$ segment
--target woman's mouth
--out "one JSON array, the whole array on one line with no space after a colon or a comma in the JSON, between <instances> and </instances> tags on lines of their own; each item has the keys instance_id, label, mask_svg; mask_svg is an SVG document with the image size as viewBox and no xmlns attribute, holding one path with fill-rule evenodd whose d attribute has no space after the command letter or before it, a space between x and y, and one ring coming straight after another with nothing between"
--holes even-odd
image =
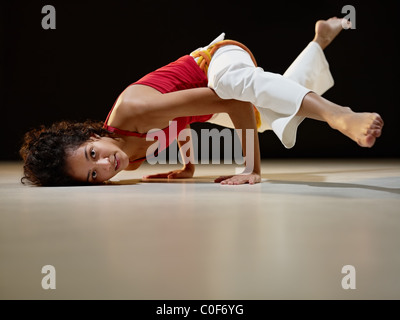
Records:
<instances>
[{"instance_id":1,"label":"woman's mouth","mask_svg":"<svg viewBox=\"0 0 400 320\"><path fill-rule=\"evenodd\" d=\"M120 162L116 156L117 155L114 156L115 160L114 163L115 161L115 171L117 171L120 166Z\"/></svg>"}]
</instances>

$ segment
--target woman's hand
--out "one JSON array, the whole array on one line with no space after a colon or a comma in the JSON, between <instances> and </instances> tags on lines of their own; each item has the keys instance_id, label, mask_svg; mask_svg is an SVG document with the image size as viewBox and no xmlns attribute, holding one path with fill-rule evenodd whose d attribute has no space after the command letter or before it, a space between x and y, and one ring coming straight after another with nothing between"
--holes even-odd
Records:
<instances>
[{"instance_id":1,"label":"woman's hand","mask_svg":"<svg viewBox=\"0 0 400 320\"><path fill-rule=\"evenodd\" d=\"M245 184L247 183L252 185L253 184L259 183L261 182L261 178L260 174L254 172L249 174L244 174L228 176L221 176L218 178L214 180L214 182L219 183L223 185L236 185Z\"/></svg>"},{"instance_id":2,"label":"woman's hand","mask_svg":"<svg viewBox=\"0 0 400 320\"><path fill-rule=\"evenodd\" d=\"M188 167L184 167L184 168L177 170L170 171L165 173L161 173L157 174L144 176L143 179L149 179L162 178L175 179L192 178L194 174L194 170L192 168Z\"/></svg>"}]
</instances>

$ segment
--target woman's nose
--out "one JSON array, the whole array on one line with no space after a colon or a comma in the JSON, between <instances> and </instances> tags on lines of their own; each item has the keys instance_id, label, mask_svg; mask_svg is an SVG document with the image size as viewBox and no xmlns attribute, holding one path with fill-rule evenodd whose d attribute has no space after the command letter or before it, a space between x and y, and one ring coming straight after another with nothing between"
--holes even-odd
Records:
<instances>
[{"instance_id":1,"label":"woman's nose","mask_svg":"<svg viewBox=\"0 0 400 320\"><path fill-rule=\"evenodd\" d=\"M104 158L102 158L98 159L97 164L100 167L106 170L110 170L112 166L110 161L108 157Z\"/></svg>"}]
</instances>

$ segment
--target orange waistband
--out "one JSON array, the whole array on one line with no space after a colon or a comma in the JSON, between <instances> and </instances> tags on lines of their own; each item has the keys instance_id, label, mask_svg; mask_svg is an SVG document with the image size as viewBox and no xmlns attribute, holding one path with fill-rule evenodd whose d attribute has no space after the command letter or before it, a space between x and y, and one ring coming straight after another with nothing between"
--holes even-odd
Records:
<instances>
[{"instance_id":1,"label":"orange waistband","mask_svg":"<svg viewBox=\"0 0 400 320\"><path fill-rule=\"evenodd\" d=\"M230 45L234 45L238 46L247 52L250 56L256 67L257 65L256 61L251 51L243 44L237 41L233 40L222 40L206 48L208 49L195 51L191 53L191 56L196 59L197 57L197 63L201 69L205 74L207 76L209 66L212 58L214 54L217 50L223 46ZM256 120L257 128L261 127L261 117L259 112L255 106L253 106Z\"/></svg>"},{"instance_id":2,"label":"orange waistband","mask_svg":"<svg viewBox=\"0 0 400 320\"><path fill-rule=\"evenodd\" d=\"M208 67L215 52L220 48L227 45L235 45L240 47L247 52L250 56L256 67L257 63L251 51L243 44L237 41L233 40L222 40L208 47L207 49L203 50L194 51L191 55L195 58L199 58L197 62L199 66L207 76Z\"/></svg>"}]
</instances>

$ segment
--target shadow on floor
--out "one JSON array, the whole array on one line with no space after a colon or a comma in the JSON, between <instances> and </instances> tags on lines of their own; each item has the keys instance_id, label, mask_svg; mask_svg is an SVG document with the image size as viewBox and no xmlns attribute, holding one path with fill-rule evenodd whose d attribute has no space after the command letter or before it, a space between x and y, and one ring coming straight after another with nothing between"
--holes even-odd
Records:
<instances>
[{"instance_id":1,"label":"shadow on floor","mask_svg":"<svg viewBox=\"0 0 400 320\"><path fill-rule=\"evenodd\" d=\"M376 191L386 192L396 194L400 194L400 188L393 188L377 186L366 185L362 184L348 183L326 182L301 181L276 180L270 180L268 179L267 183L278 184L304 185L321 188L339 188L343 189L348 188L353 188Z\"/></svg>"},{"instance_id":2,"label":"shadow on floor","mask_svg":"<svg viewBox=\"0 0 400 320\"><path fill-rule=\"evenodd\" d=\"M353 183L337 182L325 182L326 178L322 175L306 173L286 173L282 174L265 174L261 177L266 180L266 183L279 184L304 185L321 188L340 188L344 189L349 188L353 188L376 191L386 192L396 194L400 194L400 188L394 188ZM131 185L149 183L202 183L215 184L214 180L219 176L201 176L188 179L129 179L109 182L108 185Z\"/></svg>"}]
</instances>

